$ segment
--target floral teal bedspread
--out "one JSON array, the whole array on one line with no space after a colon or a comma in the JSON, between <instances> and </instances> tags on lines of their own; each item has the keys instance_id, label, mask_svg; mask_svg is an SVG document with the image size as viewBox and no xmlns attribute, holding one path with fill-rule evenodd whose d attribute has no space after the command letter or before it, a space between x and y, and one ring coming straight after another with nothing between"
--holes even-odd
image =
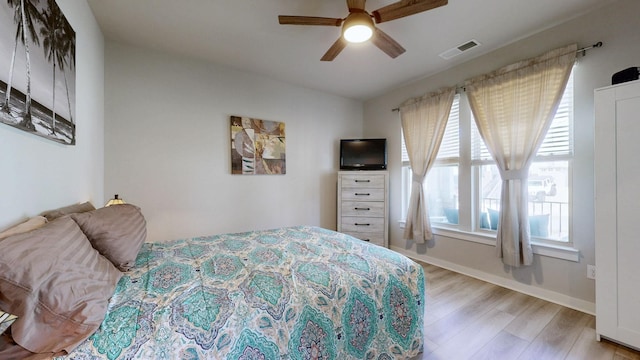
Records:
<instances>
[{"instance_id":1,"label":"floral teal bedspread","mask_svg":"<svg viewBox=\"0 0 640 360\"><path fill-rule=\"evenodd\" d=\"M397 359L410 358L422 351L425 283L422 267L405 257L387 249L366 243L346 235L315 227L292 227L272 230L210 236L163 243L145 243L137 259L136 267L122 277L112 298L104 322L94 334L65 358L74 359Z\"/></svg>"}]
</instances>

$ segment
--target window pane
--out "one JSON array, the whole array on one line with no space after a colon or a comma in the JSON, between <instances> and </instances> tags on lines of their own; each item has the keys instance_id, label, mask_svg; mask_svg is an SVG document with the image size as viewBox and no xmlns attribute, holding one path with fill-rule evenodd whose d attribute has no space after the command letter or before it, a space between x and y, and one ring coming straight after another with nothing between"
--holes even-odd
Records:
<instances>
[{"instance_id":1,"label":"window pane","mask_svg":"<svg viewBox=\"0 0 640 360\"><path fill-rule=\"evenodd\" d=\"M403 164L402 171L402 219L405 220L407 216L408 209L411 190L412 173L409 164Z\"/></svg>"},{"instance_id":2,"label":"window pane","mask_svg":"<svg viewBox=\"0 0 640 360\"><path fill-rule=\"evenodd\" d=\"M529 196L529 210L530 228L532 237L538 237L547 238L560 241L568 241L569 232L569 161L563 161L533 162L529 171L529 182L528 186Z\"/></svg>"},{"instance_id":3,"label":"window pane","mask_svg":"<svg viewBox=\"0 0 640 360\"><path fill-rule=\"evenodd\" d=\"M481 205L478 224L481 229L497 230L498 220L498 213L500 208L501 190L502 181L498 169L496 165L484 165L480 167L479 181L481 200Z\"/></svg>"},{"instance_id":4,"label":"window pane","mask_svg":"<svg viewBox=\"0 0 640 360\"><path fill-rule=\"evenodd\" d=\"M535 162L530 166L528 183L529 201L528 211L531 236L568 242L569 232L569 161L562 161ZM501 181L496 165L485 165L480 167L480 182L481 202L480 227L497 231L500 207Z\"/></svg>"},{"instance_id":5,"label":"window pane","mask_svg":"<svg viewBox=\"0 0 640 360\"><path fill-rule=\"evenodd\" d=\"M433 222L438 222L454 224L458 224L458 165L452 165L450 166L435 166L430 170L425 183L425 188L430 218Z\"/></svg>"}]
</instances>

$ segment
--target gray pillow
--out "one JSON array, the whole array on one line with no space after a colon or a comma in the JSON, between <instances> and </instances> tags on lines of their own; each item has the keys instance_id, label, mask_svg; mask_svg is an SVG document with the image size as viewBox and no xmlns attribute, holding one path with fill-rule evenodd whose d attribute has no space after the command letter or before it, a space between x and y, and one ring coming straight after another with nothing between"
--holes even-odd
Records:
<instances>
[{"instance_id":1,"label":"gray pillow","mask_svg":"<svg viewBox=\"0 0 640 360\"><path fill-rule=\"evenodd\" d=\"M56 209L43 212L41 215L45 217L49 221L51 221L61 217L67 215L74 213L78 213L90 211L95 210L95 207L89 202L85 202L83 203L75 204Z\"/></svg>"},{"instance_id":2,"label":"gray pillow","mask_svg":"<svg viewBox=\"0 0 640 360\"><path fill-rule=\"evenodd\" d=\"M98 328L104 318L108 303L122 274L106 259L93 248L77 224L70 217L63 217L33 231L8 237L0 241L0 309L18 317L11 326L11 334L15 342L24 348L35 353L70 351L87 338Z\"/></svg>"},{"instance_id":3,"label":"gray pillow","mask_svg":"<svg viewBox=\"0 0 640 360\"><path fill-rule=\"evenodd\" d=\"M120 271L128 271L134 266L136 258L146 238L146 221L139 208L130 204L121 204L102 208L88 212L72 214L71 217L76 221L95 249L112 262Z\"/></svg>"}]
</instances>

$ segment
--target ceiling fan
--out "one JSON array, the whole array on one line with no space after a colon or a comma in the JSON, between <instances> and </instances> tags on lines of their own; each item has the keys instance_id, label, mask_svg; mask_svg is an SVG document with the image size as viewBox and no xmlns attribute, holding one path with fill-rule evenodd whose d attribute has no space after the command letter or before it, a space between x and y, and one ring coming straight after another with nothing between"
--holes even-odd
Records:
<instances>
[{"instance_id":1,"label":"ceiling fan","mask_svg":"<svg viewBox=\"0 0 640 360\"><path fill-rule=\"evenodd\" d=\"M368 13L365 9L365 0L347 0L349 15L344 18L334 18L303 16L293 16L279 15L279 23L285 25L301 25L342 26L342 34L323 56L320 61L331 61L347 46L348 42L363 42L370 39L375 45L392 58L395 58L406 51L400 44L374 25L388 21L397 19L436 8L447 4L449 0L401 0Z\"/></svg>"}]
</instances>

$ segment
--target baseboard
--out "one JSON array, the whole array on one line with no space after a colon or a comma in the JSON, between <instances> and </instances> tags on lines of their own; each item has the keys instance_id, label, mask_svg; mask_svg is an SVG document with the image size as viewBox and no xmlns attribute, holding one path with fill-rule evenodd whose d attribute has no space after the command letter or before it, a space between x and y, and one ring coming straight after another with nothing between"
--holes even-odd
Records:
<instances>
[{"instance_id":1,"label":"baseboard","mask_svg":"<svg viewBox=\"0 0 640 360\"><path fill-rule=\"evenodd\" d=\"M458 264L426 255L417 254L396 246L391 246L390 249L413 259L459 273L490 283L532 296L592 315L595 315L595 303L575 298L556 292L529 285L523 284L514 280L501 277Z\"/></svg>"}]
</instances>

